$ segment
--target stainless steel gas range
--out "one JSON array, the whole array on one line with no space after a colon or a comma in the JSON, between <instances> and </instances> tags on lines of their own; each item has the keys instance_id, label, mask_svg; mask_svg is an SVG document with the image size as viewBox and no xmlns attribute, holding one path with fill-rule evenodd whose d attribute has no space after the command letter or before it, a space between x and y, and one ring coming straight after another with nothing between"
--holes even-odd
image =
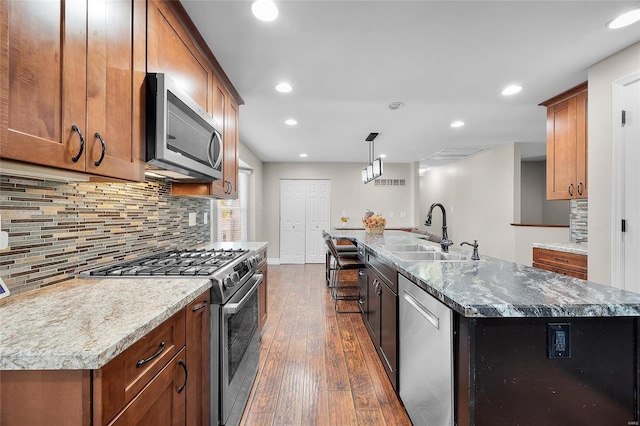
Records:
<instances>
[{"instance_id":1,"label":"stainless steel gas range","mask_svg":"<svg viewBox=\"0 0 640 426\"><path fill-rule=\"evenodd\" d=\"M82 273L86 277L102 278L129 277L145 278L170 277L181 278L208 277L212 282L211 297L211 424L235 425L239 423L253 383L257 374L259 356L258 307L258 288L263 279L262 275L256 273L258 265L262 259L260 255L250 250L232 250L214 249L212 250L173 250L111 265Z\"/></svg>"}]
</instances>

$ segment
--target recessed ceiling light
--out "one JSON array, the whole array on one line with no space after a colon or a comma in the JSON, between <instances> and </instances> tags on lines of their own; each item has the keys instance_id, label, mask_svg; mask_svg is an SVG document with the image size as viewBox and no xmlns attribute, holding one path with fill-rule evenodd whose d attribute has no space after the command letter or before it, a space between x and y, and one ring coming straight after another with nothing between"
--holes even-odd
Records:
<instances>
[{"instance_id":1,"label":"recessed ceiling light","mask_svg":"<svg viewBox=\"0 0 640 426\"><path fill-rule=\"evenodd\" d=\"M297 124L297 121L294 119L288 119L285 121L285 125L286 124L290 126L293 126Z\"/></svg>"},{"instance_id":2,"label":"recessed ceiling light","mask_svg":"<svg viewBox=\"0 0 640 426\"><path fill-rule=\"evenodd\" d=\"M287 93L292 91L292 86L289 84L285 82L281 82L283 83L280 83L276 86L275 87L276 90L283 93Z\"/></svg>"},{"instance_id":3,"label":"recessed ceiling light","mask_svg":"<svg viewBox=\"0 0 640 426\"><path fill-rule=\"evenodd\" d=\"M270 0L257 0L252 3L251 9L254 16L260 20L269 22L275 20L278 16L278 10L275 4Z\"/></svg>"},{"instance_id":4,"label":"recessed ceiling light","mask_svg":"<svg viewBox=\"0 0 640 426\"><path fill-rule=\"evenodd\" d=\"M379 157L382 158L386 158L387 157L386 154L380 154Z\"/></svg>"},{"instance_id":5,"label":"recessed ceiling light","mask_svg":"<svg viewBox=\"0 0 640 426\"><path fill-rule=\"evenodd\" d=\"M625 27L635 23L636 22L640 21L640 8L634 9L618 16L608 23L607 26L610 29L617 29Z\"/></svg>"},{"instance_id":6,"label":"recessed ceiling light","mask_svg":"<svg viewBox=\"0 0 640 426\"><path fill-rule=\"evenodd\" d=\"M465 123L461 121L455 121L450 124L450 125L452 128L456 128L464 126Z\"/></svg>"},{"instance_id":7,"label":"recessed ceiling light","mask_svg":"<svg viewBox=\"0 0 640 426\"><path fill-rule=\"evenodd\" d=\"M395 110L400 109L404 107L404 103L402 102L391 102L388 107L393 110Z\"/></svg>"},{"instance_id":8,"label":"recessed ceiling light","mask_svg":"<svg viewBox=\"0 0 640 426\"><path fill-rule=\"evenodd\" d=\"M511 86L507 86L501 93L506 96L515 94L520 92L521 90L522 92L523 87L518 85L509 85Z\"/></svg>"},{"instance_id":9,"label":"recessed ceiling light","mask_svg":"<svg viewBox=\"0 0 640 426\"><path fill-rule=\"evenodd\" d=\"M309 156L305 153L301 153L299 156L302 158L306 158Z\"/></svg>"}]
</instances>

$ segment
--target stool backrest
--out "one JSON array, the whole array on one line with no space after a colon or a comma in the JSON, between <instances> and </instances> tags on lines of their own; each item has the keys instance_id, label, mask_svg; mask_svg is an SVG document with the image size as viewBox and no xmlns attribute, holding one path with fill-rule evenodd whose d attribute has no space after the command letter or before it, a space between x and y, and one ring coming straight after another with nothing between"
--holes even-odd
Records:
<instances>
[{"instance_id":1,"label":"stool backrest","mask_svg":"<svg viewBox=\"0 0 640 426\"><path fill-rule=\"evenodd\" d=\"M325 241L325 243L330 252L333 257L337 260L339 259L339 255L336 247L330 235L324 231L322 231L322 235Z\"/></svg>"}]
</instances>

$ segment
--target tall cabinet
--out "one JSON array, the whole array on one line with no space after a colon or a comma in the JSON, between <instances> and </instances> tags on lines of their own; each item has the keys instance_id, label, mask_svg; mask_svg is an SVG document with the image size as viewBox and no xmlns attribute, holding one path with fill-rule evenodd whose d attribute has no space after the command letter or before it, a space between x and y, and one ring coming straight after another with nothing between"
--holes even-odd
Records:
<instances>
[{"instance_id":1,"label":"tall cabinet","mask_svg":"<svg viewBox=\"0 0 640 426\"><path fill-rule=\"evenodd\" d=\"M0 5L0 105L0 154L2 158L114 178L140 181L144 180L144 161L142 148L144 129L140 115L144 97L142 91L145 74L146 7L143 1L125 0L58 1L38 2L1 0Z\"/></svg>"},{"instance_id":2,"label":"tall cabinet","mask_svg":"<svg viewBox=\"0 0 640 426\"><path fill-rule=\"evenodd\" d=\"M587 172L587 113L588 87L586 82L540 104L547 107L547 199L552 200L587 198L588 193Z\"/></svg>"}]
</instances>

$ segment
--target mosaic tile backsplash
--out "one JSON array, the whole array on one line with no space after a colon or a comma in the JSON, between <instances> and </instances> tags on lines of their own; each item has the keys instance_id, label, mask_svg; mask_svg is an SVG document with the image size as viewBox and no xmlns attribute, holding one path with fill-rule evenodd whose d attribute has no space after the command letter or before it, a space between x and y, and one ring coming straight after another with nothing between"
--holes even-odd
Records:
<instances>
[{"instance_id":1,"label":"mosaic tile backsplash","mask_svg":"<svg viewBox=\"0 0 640 426\"><path fill-rule=\"evenodd\" d=\"M171 249L191 246L210 241L210 224L204 224L204 212L209 213L209 201L205 199L171 196L171 183L164 181L150 181L143 183L64 183L29 179L0 175L0 212L2 216L1 229L9 233L9 248L0 252L0 275L12 294L60 282L74 277L81 271L94 268L103 264ZM188 226L189 213L195 213L197 218L196 226Z\"/></svg>"},{"instance_id":2,"label":"mosaic tile backsplash","mask_svg":"<svg viewBox=\"0 0 640 426\"><path fill-rule=\"evenodd\" d=\"M570 242L587 243L588 241L588 222L587 218L588 214L588 199L574 199L570 201Z\"/></svg>"}]
</instances>

